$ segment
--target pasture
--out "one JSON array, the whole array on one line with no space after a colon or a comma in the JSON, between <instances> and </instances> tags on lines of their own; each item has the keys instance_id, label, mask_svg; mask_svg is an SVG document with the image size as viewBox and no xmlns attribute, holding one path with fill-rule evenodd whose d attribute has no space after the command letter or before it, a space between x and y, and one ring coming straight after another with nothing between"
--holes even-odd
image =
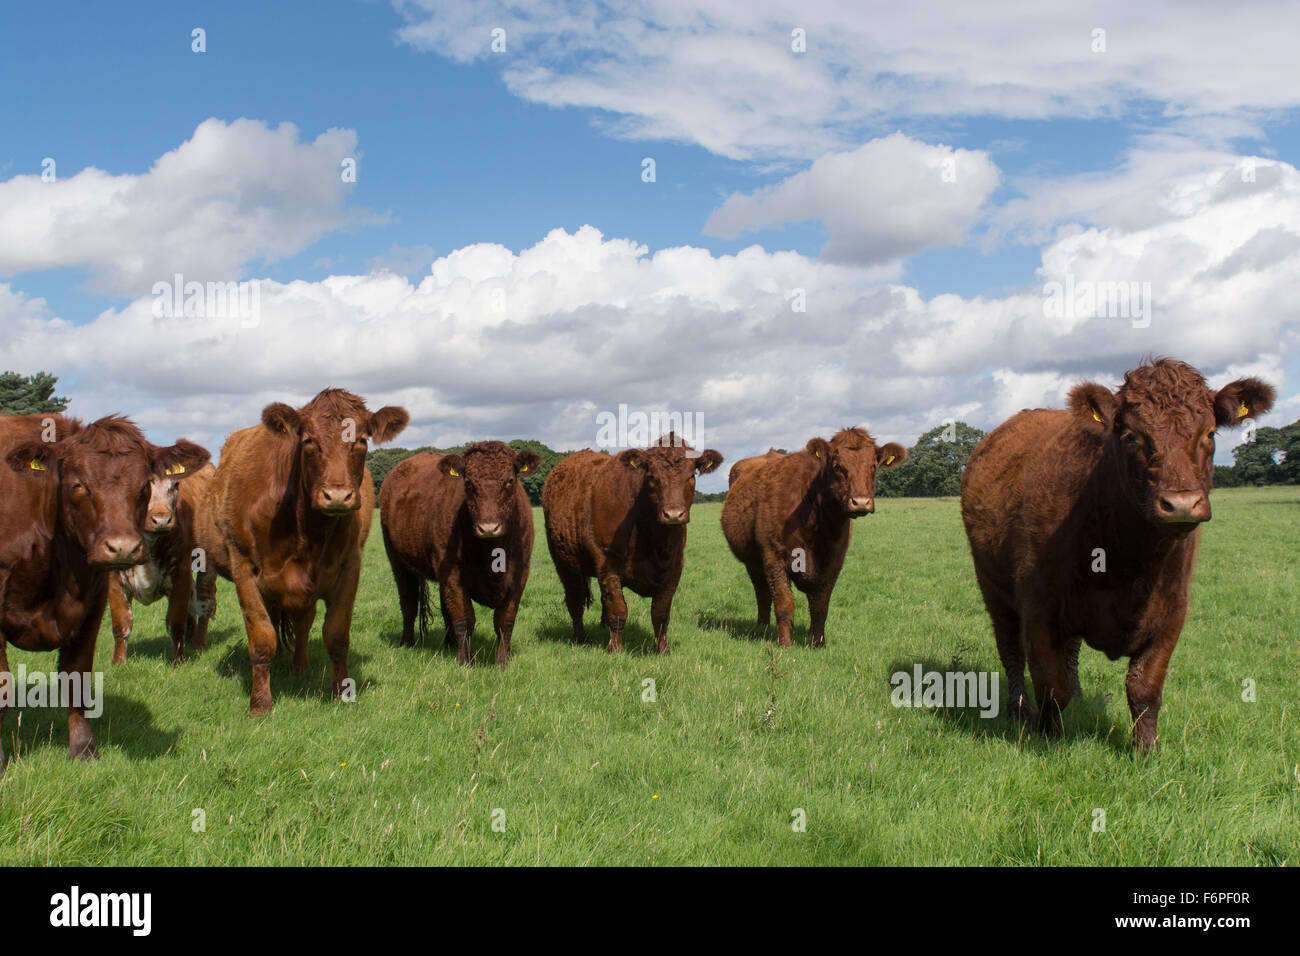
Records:
<instances>
[{"instance_id":1,"label":"pasture","mask_svg":"<svg viewBox=\"0 0 1300 956\"><path fill-rule=\"evenodd\" d=\"M589 645L574 647L538 511L532 574L514 634L515 658L504 672L491 665L490 613L479 609L474 668L462 668L442 642L441 621L414 650L398 647L401 619L377 524L368 542L352 635L351 672L360 689L354 704L329 700L329 667L316 622L308 672L294 678L285 653L272 665L273 714L257 721L247 717L250 674L246 638L232 586L222 581L208 648L173 668L163 630L164 605L138 606L127 664L113 668L107 616L96 649L108 699L95 727L102 759L93 765L68 762L65 714L40 708L8 713L3 736L13 760L0 786L0 864L492 864L686 864L1297 865L1300 849L1300 487L1215 491L1213 521L1203 529L1188 623L1172 660L1160 721L1162 751L1145 760L1131 755L1124 667L1085 647L1080 665L1084 699L1069 705L1062 738L1044 742L1004 717L891 706L889 677L898 670L1001 670L977 589L955 499L880 499L877 514L860 520L831 608L825 649L808 647L806 599L797 593L793 648L777 650L755 626L752 588L722 539L718 503L693 508L685 573L674 604L668 657L653 655L648 601L630 595L626 654L606 655L597 602L588 612ZM10 664L49 672L56 658L9 649ZM1241 699L1245 680L1254 681L1256 701ZM806 814L806 831L792 829L796 809ZM654 680L655 700L643 701L646 679Z\"/></svg>"}]
</instances>

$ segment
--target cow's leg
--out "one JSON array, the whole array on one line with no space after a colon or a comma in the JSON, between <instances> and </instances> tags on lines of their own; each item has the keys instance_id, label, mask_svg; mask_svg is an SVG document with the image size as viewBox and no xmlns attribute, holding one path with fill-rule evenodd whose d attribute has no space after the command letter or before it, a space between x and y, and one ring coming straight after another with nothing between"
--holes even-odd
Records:
<instances>
[{"instance_id":1,"label":"cow's leg","mask_svg":"<svg viewBox=\"0 0 1300 956\"><path fill-rule=\"evenodd\" d=\"M610 571L600 576L602 607L602 622L608 629L611 636L606 651L613 652L624 650L623 635L628 613L620 577Z\"/></svg>"},{"instance_id":2,"label":"cow's leg","mask_svg":"<svg viewBox=\"0 0 1300 956\"><path fill-rule=\"evenodd\" d=\"M341 570L333 588L325 597L326 611L322 628L325 647L332 664L332 695L337 698L343 694L345 682L349 680L348 661L351 622L359 579L361 563L361 550L359 545Z\"/></svg>"},{"instance_id":3,"label":"cow's leg","mask_svg":"<svg viewBox=\"0 0 1300 956\"><path fill-rule=\"evenodd\" d=\"M293 673L298 674L306 670L308 666L308 641L311 628L314 622L317 611L315 603L308 608L291 614L289 618L295 641L292 668Z\"/></svg>"},{"instance_id":4,"label":"cow's leg","mask_svg":"<svg viewBox=\"0 0 1300 956\"><path fill-rule=\"evenodd\" d=\"M402 630L401 645L406 646L415 646L416 642L415 630L420 608L420 580L402 561L397 554L386 528L381 527L382 536L397 590L400 610L402 615Z\"/></svg>"},{"instance_id":5,"label":"cow's leg","mask_svg":"<svg viewBox=\"0 0 1300 956\"><path fill-rule=\"evenodd\" d=\"M825 643L825 627L833 586L823 586L807 595L808 599L810 615L810 642L813 647L823 647Z\"/></svg>"},{"instance_id":6,"label":"cow's leg","mask_svg":"<svg viewBox=\"0 0 1300 956\"><path fill-rule=\"evenodd\" d=\"M87 616L71 642L59 649L58 668L61 686L68 687L61 675L73 675L80 683L80 702L74 705L72 697L67 703L67 716L69 732L69 758L89 760L98 758L94 736L86 711L87 696L93 691L93 674L95 641L102 619L103 605L98 612Z\"/></svg>"},{"instance_id":7,"label":"cow's leg","mask_svg":"<svg viewBox=\"0 0 1300 956\"><path fill-rule=\"evenodd\" d=\"M0 633L0 778L2 778L7 764L8 758L3 745L3 728L7 706L6 701L14 697L16 688L7 658L6 639ZM3 587L0 583L0 593L4 592Z\"/></svg>"},{"instance_id":8,"label":"cow's leg","mask_svg":"<svg viewBox=\"0 0 1300 956\"><path fill-rule=\"evenodd\" d=\"M1062 712L1071 700L1071 695L1064 641L1059 638L1051 621L1051 609L1024 615L1022 619L1023 643L1028 655L1028 662L1039 710L1038 725L1043 734L1054 735L1060 733L1062 725Z\"/></svg>"},{"instance_id":9,"label":"cow's leg","mask_svg":"<svg viewBox=\"0 0 1300 956\"><path fill-rule=\"evenodd\" d=\"M494 627L497 639L496 662L499 666L505 666L511 657L511 639L519 602L519 595L515 594L500 603L494 612Z\"/></svg>"},{"instance_id":10,"label":"cow's leg","mask_svg":"<svg viewBox=\"0 0 1300 956\"><path fill-rule=\"evenodd\" d=\"M662 654L668 653L669 648L667 636L667 631L671 610L671 606L675 592L675 585L672 589L662 588L653 595L651 605L652 626L654 631L656 652Z\"/></svg>"},{"instance_id":11,"label":"cow's leg","mask_svg":"<svg viewBox=\"0 0 1300 956\"><path fill-rule=\"evenodd\" d=\"M997 648L1008 682L1007 706L1009 716L1031 725L1037 723L1038 715L1033 706L1025 685L1025 652L1022 643L1020 617L1014 611L998 607L990 612Z\"/></svg>"},{"instance_id":12,"label":"cow's leg","mask_svg":"<svg viewBox=\"0 0 1300 956\"><path fill-rule=\"evenodd\" d=\"M757 622L758 626L765 628L771 625L772 592L761 562L746 563L746 569L755 592L757 607Z\"/></svg>"},{"instance_id":13,"label":"cow's leg","mask_svg":"<svg viewBox=\"0 0 1300 956\"><path fill-rule=\"evenodd\" d=\"M182 662L184 655L184 647L188 629L189 614L194 588L193 580L188 564L177 558L176 565L171 574L166 617L166 627L172 646L172 663Z\"/></svg>"},{"instance_id":14,"label":"cow's leg","mask_svg":"<svg viewBox=\"0 0 1300 956\"><path fill-rule=\"evenodd\" d=\"M277 650L276 629L261 594L249 563L231 549L231 572L240 603L248 638L251 669L250 716L263 716L271 711L273 704L268 672Z\"/></svg>"},{"instance_id":15,"label":"cow's leg","mask_svg":"<svg viewBox=\"0 0 1300 956\"><path fill-rule=\"evenodd\" d=\"M1157 723L1169 661L1179 633L1176 629L1170 637L1158 638L1142 654L1131 658L1125 682L1128 703L1133 724L1133 748L1141 754L1159 748Z\"/></svg>"},{"instance_id":16,"label":"cow's leg","mask_svg":"<svg viewBox=\"0 0 1300 956\"><path fill-rule=\"evenodd\" d=\"M583 622L584 611L589 601L589 586L587 578L567 572L560 572L559 576L564 590L565 604L571 619L574 641L577 645L585 644L587 639Z\"/></svg>"},{"instance_id":17,"label":"cow's leg","mask_svg":"<svg viewBox=\"0 0 1300 956\"><path fill-rule=\"evenodd\" d=\"M108 574L108 603L114 640L114 649L112 661L114 665L125 663L126 658L127 642L131 633L133 618L130 598L126 593L119 573L115 571Z\"/></svg>"},{"instance_id":18,"label":"cow's leg","mask_svg":"<svg viewBox=\"0 0 1300 956\"><path fill-rule=\"evenodd\" d=\"M1082 691L1078 673L1079 657L1083 641L1083 637L1077 637L1067 640L1065 649L1066 655L1067 678L1072 696L1076 698L1082 698Z\"/></svg>"},{"instance_id":19,"label":"cow's leg","mask_svg":"<svg viewBox=\"0 0 1300 956\"><path fill-rule=\"evenodd\" d=\"M210 621L215 614L216 600L217 572L209 568L196 573L193 593L194 597L190 611L191 622L188 631L187 639L190 646L196 649L206 648L206 638Z\"/></svg>"},{"instance_id":20,"label":"cow's leg","mask_svg":"<svg viewBox=\"0 0 1300 956\"><path fill-rule=\"evenodd\" d=\"M765 563L765 572L769 589L773 597L778 631L777 645L782 646L790 646L794 605L788 574L784 565L778 560L771 560Z\"/></svg>"}]
</instances>

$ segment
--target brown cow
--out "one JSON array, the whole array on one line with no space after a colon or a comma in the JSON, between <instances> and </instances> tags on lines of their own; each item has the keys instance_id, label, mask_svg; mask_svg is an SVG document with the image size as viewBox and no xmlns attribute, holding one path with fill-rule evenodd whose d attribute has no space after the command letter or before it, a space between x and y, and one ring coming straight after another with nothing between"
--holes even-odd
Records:
<instances>
[{"instance_id":1,"label":"brown cow","mask_svg":"<svg viewBox=\"0 0 1300 956\"><path fill-rule=\"evenodd\" d=\"M168 600L166 626L172 645L172 662L182 661L185 638L193 640L194 626L199 615L193 586L192 555L194 540L195 508L208 492L215 469L210 463L192 475L181 465L181 471L157 476L152 481L142 536L146 546L146 559L143 563L110 575L108 603L114 637L113 664L120 664L126 660L127 642L133 626L132 600L149 606L165 596Z\"/></svg>"},{"instance_id":2,"label":"brown cow","mask_svg":"<svg viewBox=\"0 0 1300 956\"><path fill-rule=\"evenodd\" d=\"M0 681L11 684L0 693L0 728L13 680L5 652L6 642L28 651L57 650L60 685L70 690L70 681L90 681L96 640L106 605L109 573L143 561L146 547L141 535L150 483L156 477L180 466L191 472L207 461L208 452L184 440L164 449L150 444L130 420L112 415L88 425L59 415L0 416L0 453L6 467L0 467ZM70 757L96 757L95 739L85 712L87 700L70 695L67 705ZM8 760L0 744L0 774Z\"/></svg>"},{"instance_id":3,"label":"brown cow","mask_svg":"<svg viewBox=\"0 0 1300 956\"><path fill-rule=\"evenodd\" d=\"M380 496L381 531L398 591L403 621L402 644L414 646L417 615L422 634L426 626L429 579L438 581L446 644L456 643L460 664L470 663L470 648L475 619L473 601L494 609L498 665L505 665L511 655L510 644L516 614L528 578L534 537L532 511L520 477L537 469L542 459L533 451L516 452L500 441L489 441L469 445L461 455L417 454L396 465L385 478Z\"/></svg>"},{"instance_id":4,"label":"brown cow","mask_svg":"<svg viewBox=\"0 0 1300 956\"><path fill-rule=\"evenodd\" d=\"M784 457L785 453L777 451L770 446L768 451L762 455L745 458L734 463L729 472L728 479L728 487L733 489L740 479L756 474L765 465L776 459Z\"/></svg>"},{"instance_id":5,"label":"brown cow","mask_svg":"<svg viewBox=\"0 0 1300 956\"><path fill-rule=\"evenodd\" d=\"M640 596L651 598L651 617L658 653L668 652L667 629L672 600L683 568L685 544L696 474L711 472L724 460L715 449L694 452L670 434L649 449L627 449L613 456L588 450L569 455L553 467L544 485L542 498L548 546L563 587L576 643L586 643L582 610L591 603L588 578L596 577L601 591L603 624L610 630L609 652L622 650L627 611L622 589L627 586Z\"/></svg>"},{"instance_id":6,"label":"brown cow","mask_svg":"<svg viewBox=\"0 0 1300 956\"><path fill-rule=\"evenodd\" d=\"M811 645L823 647L829 602L851 540L853 519L874 512L874 483L877 467L893 467L906 459L906 449L894 442L879 447L864 429L852 428L838 431L830 441L813 437L803 451L782 456L769 452L767 461L729 491L721 516L723 531L732 552L745 566L755 590L759 626L768 626L775 601L779 645L790 646L793 611L792 584L808 595Z\"/></svg>"},{"instance_id":7,"label":"brown cow","mask_svg":"<svg viewBox=\"0 0 1300 956\"><path fill-rule=\"evenodd\" d=\"M963 473L961 503L976 572L1008 680L1010 713L1052 734L1060 731L1062 710L1080 691L1076 666L1082 640L1114 659L1130 657L1126 688L1137 751L1158 747L1156 727L1168 663L1184 623L1200 523L1209 520L1216 428L1234 426L1271 408L1275 389L1256 378L1239 379L1212 393L1198 371L1185 363L1163 358L1128 372L1117 393L1087 381L1071 389L1068 410L1023 410L994 430L977 446ZM1024 669L1027 660L1040 712L1036 715L1025 693Z\"/></svg>"},{"instance_id":8,"label":"brown cow","mask_svg":"<svg viewBox=\"0 0 1300 956\"><path fill-rule=\"evenodd\" d=\"M366 465L367 440L384 443L403 431L410 418L405 409L391 405L371 414L360 397L340 389L326 389L299 410L278 402L264 408L261 424L232 433L225 443L213 481L210 519L200 515L196 538L208 565L198 590L202 599L212 592L214 571L233 581L247 628L252 676L250 715L264 715L273 708L268 669L276 652L278 632L291 631L294 638L293 672L307 668L307 639L321 600L326 607L322 636L332 665L332 692L339 697L348 678L347 660L351 619L360 572L362 547L374 513L374 485ZM206 633L206 621L196 626L196 633Z\"/></svg>"}]
</instances>

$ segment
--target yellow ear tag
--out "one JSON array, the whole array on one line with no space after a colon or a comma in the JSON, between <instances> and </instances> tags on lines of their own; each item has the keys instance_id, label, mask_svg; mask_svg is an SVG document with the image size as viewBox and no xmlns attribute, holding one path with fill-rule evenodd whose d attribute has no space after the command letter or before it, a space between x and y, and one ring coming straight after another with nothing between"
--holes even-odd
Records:
<instances>
[{"instance_id":1,"label":"yellow ear tag","mask_svg":"<svg viewBox=\"0 0 1300 956\"><path fill-rule=\"evenodd\" d=\"M185 473L185 467L181 464L174 464L169 466L165 470L165 475L171 476Z\"/></svg>"},{"instance_id":2,"label":"yellow ear tag","mask_svg":"<svg viewBox=\"0 0 1300 956\"><path fill-rule=\"evenodd\" d=\"M1244 402L1241 402L1238 409L1237 416L1240 418L1245 417L1249 414L1249 410L1247 406Z\"/></svg>"},{"instance_id":3,"label":"yellow ear tag","mask_svg":"<svg viewBox=\"0 0 1300 956\"><path fill-rule=\"evenodd\" d=\"M1092 408L1092 415L1095 421L1099 423L1103 423L1103 420L1095 408Z\"/></svg>"},{"instance_id":4,"label":"yellow ear tag","mask_svg":"<svg viewBox=\"0 0 1300 956\"><path fill-rule=\"evenodd\" d=\"M45 465L37 459L32 459L29 463L29 469L36 471L43 471L47 470Z\"/></svg>"},{"instance_id":5,"label":"yellow ear tag","mask_svg":"<svg viewBox=\"0 0 1300 956\"><path fill-rule=\"evenodd\" d=\"M459 477L459 472L453 467L449 467L448 474L453 477Z\"/></svg>"},{"instance_id":6,"label":"yellow ear tag","mask_svg":"<svg viewBox=\"0 0 1300 956\"><path fill-rule=\"evenodd\" d=\"M885 464L890 465L894 461L895 457L894 455L890 455L886 460Z\"/></svg>"},{"instance_id":7,"label":"yellow ear tag","mask_svg":"<svg viewBox=\"0 0 1300 956\"><path fill-rule=\"evenodd\" d=\"M520 470L519 474L522 475L529 473L531 470L531 466L525 464Z\"/></svg>"},{"instance_id":8,"label":"yellow ear tag","mask_svg":"<svg viewBox=\"0 0 1300 956\"><path fill-rule=\"evenodd\" d=\"M820 458L820 454L819 450L815 450L813 453L815 458Z\"/></svg>"}]
</instances>

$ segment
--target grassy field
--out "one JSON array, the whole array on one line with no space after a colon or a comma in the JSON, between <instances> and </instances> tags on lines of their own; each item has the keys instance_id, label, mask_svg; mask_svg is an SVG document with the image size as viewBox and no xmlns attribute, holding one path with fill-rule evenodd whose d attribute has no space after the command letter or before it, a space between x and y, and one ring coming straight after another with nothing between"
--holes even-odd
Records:
<instances>
[{"instance_id":1,"label":"grassy field","mask_svg":"<svg viewBox=\"0 0 1300 956\"><path fill-rule=\"evenodd\" d=\"M974 583L956 500L882 499L877 515L861 521L832 605L824 650L807 646L807 603L797 594L795 645L778 653L754 625L749 581L722 541L717 503L694 507L685 575L675 601L669 657L652 654L648 602L629 595L628 652L611 658L601 640L575 647L540 527L510 667L459 667L437 631L416 649L401 649L395 592L378 532L369 541L352 637L351 669L360 689L356 703L332 702L318 620L308 673L295 679L283 654L272 669L275 713L257 722L246 717L250 671L234 590L224 581L210 647L177 668L167 664L161 605L138 607L129 661L113 669L107 621L97 649L108 698L96 728L103 759L93 764L69 763L63 712L9 712L3 738L13 758L0 788L0 864L66 864L1291 864L1300 863L1300 624L1300 488L1216 491L1214 521L1205 528L1189 619L1171 666L1160 723L1163 751L1145 761L1130 755L1123 664L1085 648L1080 668L1085 697L1068 708L1063 738L1044 743L1004 718L891 706L889 676L919 662L928 669L999 670L994 641ZM10 650L10 663L49 671L55 657ZM482 661L491 655L490 614L480 613L475 649ZM1245 679L1255 681L1257 701L1241 700ZM656 700L642 701L645 680L653 678ZM587 615L593 639L600 633L595 607ZM791 827L801 809L807 829ZM191 826L201 808L206 829Z\"/></svg>"}]
</instances>

